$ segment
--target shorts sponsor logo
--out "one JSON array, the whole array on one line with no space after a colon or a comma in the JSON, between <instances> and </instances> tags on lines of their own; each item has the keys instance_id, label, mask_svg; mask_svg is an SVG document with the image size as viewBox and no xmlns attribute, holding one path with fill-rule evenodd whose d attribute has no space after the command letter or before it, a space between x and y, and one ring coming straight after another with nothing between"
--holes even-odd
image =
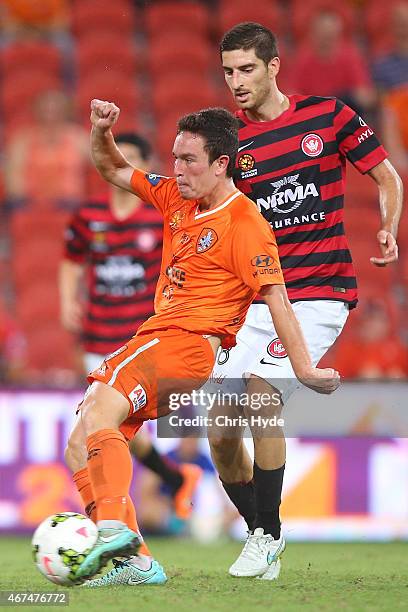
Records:
<instances>
[{"instance_id":1,"label":"shorts sponsor logo","mask_svg":"<svg viewBox=\"0 0 408 612\"><path fill-rule=\"evenodd\" d=\"M229 355L230 349L222 349L218 355L217 359L217 363L220 365L221 365L225 364L228 360L229 359Z\"/></svg>"},{"instance_id":2,"label":"shorts sponsor logo","mask_svg":"<svg viewBox=\"0 0 408 612\"><path fill-rule=\"evenodd\" d=\"M107 367L106 363L103 363L97 370L97 374L99 374L101 376L105 376Z\"/></svg>"},{"instance_id":3,"label":"shorts sponsor logo","mask_svg":"<svg viewBox=\"0 0 408 612\"><path fill-rule=\"evenodd\" d=\"M272 357L280 359L282 358L286 358L287 357L287 353L282 343L279 338L274 338L269 344L267 348L267 353Z\"/></svg>"},{"instance_id":4,"label":"shorts sponsor logo","mask_svg":"<svg viewBox=\"0 0 408 612\"><path fill-rule=\"evenodd\" d=\"M133 411L135 412L145 407L147 403L147 397L145 389L139 384L130 392L128 396L133 405Z\"/></svg>"},{"instance_id":5,"label":"shorts sponsor logo","mask_svg":"<svg viewBox=\"0 0 408 612\"><path fill-rule=\"evenodd\" d=\"M196 249L197 253L202 253L207 251L215 245L218 240L217 233L213 229L209 228L204 228L201 232L199 237L198 237Z\"/></svg>"},{"instance_id":6,"label":"shorts sponsor logo","mask_svg":"<svg viewBox=\"0 0 408 612\"><path fill-rule=\"evenodd\" d=\"M316 134L312 133L307 135L302 139L301 146L302 150L304 154L310 157L316 157L322 153L323 149L323 141L321 137Z\"/></svg>"},{"instance_id":7,"label":"shorts sponsor logo","mask_svg":"<svg viewBox=\"0 0 408 612\"><path fill-rule=\"evenodd\" d=\"M119 355L127 349L128 347L129 346L125 345L121 347L117 349L117 350L110 354L105 358L105 362L109 360L114 358Z\"/></svg>"},{"instance_id":8,"label":"shorts sponsor logo","mask_svg":"<svg viewBox=\"0 0 408 612\"><path fill-rule=\"evenodd\" d=\"M147 175L146 174L146 178L149 183L153 186L155 186L164 178L163 176L152 173L151 173Z\"/></svg>"},{"instance_id":9,"label":"shorts sponsor logo","mask_svg":"<svg viewBox=\"0 0 408 612\"><path fill-rule=\"evenodd\" d=\"M270 365L276 367L283 367L278 364L274 363L273 363L262 358L260 361L261 364L264 365Z\"/></svg>"}]
</instances>

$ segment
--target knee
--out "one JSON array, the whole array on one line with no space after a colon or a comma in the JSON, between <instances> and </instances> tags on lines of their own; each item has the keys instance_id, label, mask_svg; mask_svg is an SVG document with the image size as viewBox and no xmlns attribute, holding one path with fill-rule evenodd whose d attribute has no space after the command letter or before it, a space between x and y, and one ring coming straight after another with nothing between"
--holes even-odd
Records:
<instances>
[{"instance_id":1,"label":"knee","mask_svg":"<svg viewBox=\"0 0 408 612\"><path fill-rule=\"evenodd\" d=\"M121 423L127 418L129 410L129 403L121 393L115 389L103 383L94 382L88 389L81 405L82 425L87 436L102 429L118 429Z\"/></svg>"}]
</instances>

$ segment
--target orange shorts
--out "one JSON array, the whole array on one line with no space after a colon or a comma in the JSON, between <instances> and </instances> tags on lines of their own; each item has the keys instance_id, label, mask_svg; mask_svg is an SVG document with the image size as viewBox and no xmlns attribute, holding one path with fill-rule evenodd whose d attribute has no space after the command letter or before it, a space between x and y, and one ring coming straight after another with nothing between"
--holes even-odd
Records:
<instances>
[{"instance_id":1,"label":"orange shorts","mask_svg":"<svg viewBox=\"0 0 408 612\"><path fill-rule=\"evenodd\" d=\"M120 430L128 440L132 439L144 421L169 414L169 394L174 393L188 393L202 386L210 376L214 363L214 354L210 342L201 335L180 329L167 329L151 332L136 334L129 342L107 357L100 366L88 375L88 382L101 381L118 390L129 402L129 416L121 423Z\"/></svg>"}]
</instances>

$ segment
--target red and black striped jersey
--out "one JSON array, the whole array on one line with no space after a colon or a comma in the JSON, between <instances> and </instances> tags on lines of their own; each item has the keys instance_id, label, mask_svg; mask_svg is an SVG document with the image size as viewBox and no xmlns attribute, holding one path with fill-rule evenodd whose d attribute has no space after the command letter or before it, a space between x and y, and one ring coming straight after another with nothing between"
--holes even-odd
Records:
<instances>
[{"instance_id":1,"label":"red and black striped jersey","mask_svg":"<svg viewBox=\"0 0 408 612\"><path fill-rule=\"evenodd\" d=\"M122 220L116 219L108 201L92 201L82 206L73 217L66 231L65 246L65 258L87 266L87 303L82 336L84 349L89 352L105 355L115 350L133 336L140 324L153 314L154 308L153 304L156 284L160 272L162 245L162 219L158 212L150 205L143 203L129 216Z\"/></svg>"},{"instance_id":2,"label":"red and black striped jersey","mask_svg":"<svg viewBox=\"0 0 408 612\"><path fill-rule=\"evenodd\" d=\"M318 299L340 300L355 306L357 302L357 283L343 225L346 160L350 161L362 174L369 171L385 159L387 154L375 135L362 118L338 99L307 96L291 95L289 108L273 121L255 122L248 119L243 111L236 112L240 121L239 144L235 181L240 190L252 199L275 233L288 294L291 301Z\"/></svg>"}]
</instances>

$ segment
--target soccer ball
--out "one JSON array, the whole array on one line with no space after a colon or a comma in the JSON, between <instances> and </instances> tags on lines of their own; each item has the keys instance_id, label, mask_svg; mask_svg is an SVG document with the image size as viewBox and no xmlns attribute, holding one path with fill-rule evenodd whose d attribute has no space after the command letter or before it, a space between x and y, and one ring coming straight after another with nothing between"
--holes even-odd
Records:
<instances>
[{"instance_id":1,"label":"soccer ball","mask_svg":"<svg viewBox=\"0 0 408 612\"><path fill-rule=\"evenodd\" d=\"M56 584L68 586L74 586L75 571L95 544L98 534L97 526L88 518L80 514L68 512L53 515L44 520L37 528L32 539L32 549L34 561L38 569L47 579Z\"/></svg>"}]
</instances>

